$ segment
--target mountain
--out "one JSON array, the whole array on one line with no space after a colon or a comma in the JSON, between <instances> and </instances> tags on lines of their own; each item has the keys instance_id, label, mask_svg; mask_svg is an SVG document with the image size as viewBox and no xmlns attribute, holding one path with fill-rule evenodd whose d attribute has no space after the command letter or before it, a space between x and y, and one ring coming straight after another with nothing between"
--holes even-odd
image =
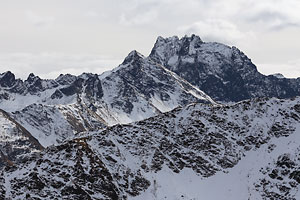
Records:
<instances>
[{"instance_id":1,"label":"mountain","mask_svg":"<svg viewBox=\"0 0 300 200\"><path fill-rule=\"evenodd\" d=\"M108 109L119 115L114 118L117 121L109 124L114 124L122 122L128 123L134 121L136 121L150 117L162 112L167 112L179 106L183 106L193 102L201 102L211 104L215 104L215 102L208 96L197 88L164 67L143 56L136 51L132 51L120 66L110 72L105 74L101 77L104 94L103 99L107 102L112 102L108 105Z\"/></svg>"},{"instance_id":2,"label":"mountain","mask_svg":"<svg viewBox=\"0 0 300 200\"><path fill-rule=\"evenodd\" d=\"M300 199L300 143L300 102L299 91L300 79L288 79L278 74L266 76L259 73L256 67L246 55L236 48L217 43L205 43L198 36L158 38L149 57L145 57L136 51L132 51L117 68L102 74L84 73L78 76L63 73L55 79L43 79L31 73L26 80L17 79L13 73L8 71L0 75L0 199L160 199L229 199L286 199L291 200ZM228 105L216 103L213 99L223 102L232 102Z\"/></svg>"},{"instance_id":3,"label":"mountain","mask_svg":"<svg viewBox=\"0 0 300 200\"><path fill-rule=\"evenodd\" d=\"M274 98L268 99L264 98L244 101L229 106L194 103L184 107L179 107L169 112L158 115L145 120L124 125L115 125L104 130L91 133L86 136L73 139L56 146L52 146L34 157L29 156L16 166L7 166L2 172L0 180L0 193L3 199L9 197L15 199L33 198L64 199L160 199L221 199L225 197L233 200L238 199L297 199L299 195L298 191L300 187L299 174L299 161L300 97L292 99L281 100Z\"/></svg>"},{"instance_id":4,"label":"mountain","mask_svg":"<svg viewBox=\"0 0 300 200\"><path fill-rule=\"evenodd\" d=\"M136 51L132 51L124 60L122 64L111 71L100 75L89 73L84 73L79 76L74 76L69 74L61 75L56 80L44 80L31 73L25 81L15 78L14 73L8 72L0 74L0 108L11 113L12 118L26 128L45 147L52 144L56 144L75 135L89 131L99 130L112 125L121 123L122 124L142 120L173 109L179 106L183 106L193 102L201 102L211 104L216 104L211 98L197 88L164 67L145 57Z\"/></svg>"},{"instance_id":5,"label":"mountain","mask_svg":"<svg viewBox=\"0 0 300 200\"><path fill-rule=\"evenodd\" d=\"M190 37L186 36L180 39L176 36L168 38L158 37L149 57L156 62L161 64L200 89L214 99L221 102L236 102L247 99L258 97L267 97L290 98L300 95L300 78L296 79L290 79L275 75L266 76L258 72L256 67L246 55L237 48L214 42L203 42L199 36L193 35Z\"/></svg>"}]
</instances>

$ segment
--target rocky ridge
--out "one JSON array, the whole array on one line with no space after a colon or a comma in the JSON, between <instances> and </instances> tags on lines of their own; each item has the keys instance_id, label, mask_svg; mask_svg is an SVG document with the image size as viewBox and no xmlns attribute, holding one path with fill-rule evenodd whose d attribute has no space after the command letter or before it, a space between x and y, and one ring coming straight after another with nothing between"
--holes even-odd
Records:
<instances>
[{"instance_id":1,"label":"rocky ridge","mask_svg":"<svg viewBox=\"0 0 300 200\"><path fill-rule=\"evenodd\" d=\"M212 106L196 103L138 122L126 125L116 125L99 132L90 133L86 136L49 148L35 157L30 157L17 166L7 167L3 172L4 182L0 187L5 188L2 192L4 197L11 197L15 199L21 199L25 196L39 198L58 198L118 199L143 199L147 198L156 199L168 198L187 199L199 199L207 194L198 189L193 190L193 184L207 184L211 178L227 175L231 175L233 169L244 163L251 153L259 153L258 161L262 166L249 170L240 172L240 176L244 175L246 180L243 187L248 188L248 192L239 194L249 197L254 196L262 198L269 195L268 199L282 195L280 191L275 190L270 194L266 188L275 183L263 184L256 184L260 182L264 183L264 177L271 177L272 169L259 160L262 155L269 156L274 160L273 154L282 140L288 140L287 145L298 147L280 151L281 154L292 150L297 153L299 145L295 139L299 137L300 123L300 98L281 100L273 98L271 99L261 99L244 101L230 106ZM285 176L294 183L293 189L285 189L293 199L299 188L296 172L289 171ZM265 176L247 177L247 173L261 174L266 166ZM166 183L164 180L172 178L178 181ZM174 187L179 183L181 188L175 192ZM286 165L282 164L273 167L281 167ZM184 180L191 183L184 185ZM180 183L181 176L185 177ZM30 181L27 185L21 184ZM238 199L244 199L240 195ZM228 196L231 191L227 191Z\"/></svg>"}]
</instances>

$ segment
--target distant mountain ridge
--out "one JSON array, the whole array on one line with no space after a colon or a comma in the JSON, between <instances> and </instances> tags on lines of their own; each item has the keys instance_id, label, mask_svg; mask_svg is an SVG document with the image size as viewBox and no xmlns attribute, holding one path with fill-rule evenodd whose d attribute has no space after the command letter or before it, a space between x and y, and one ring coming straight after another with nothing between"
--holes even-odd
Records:
<instances>
[{"instance_id":1,"label":"distant mountain ridge","mask_svg":"<svg viewBox=\"0 0 300 200\"><path fill-rule=\"evenodd\" d=\"M197 102L201 102L211 104L216 104L211 98L197 88L164 67L155 63L150 59L143 56L136 51L132 51L124 60L122 64L110 72L100 75L89 73L84 73L78 76L68 74L60 76L53 80L48 79L46 80L40 78L31 73L25 81L16 78L10 71L0 74L0 107L10 113L11 117L17 121L23 126L45 147L71 138L80 133L99 130L111 125L129 123L151 117L163 112L169 111L179 106L184 106L190 103Z\"/></svg>"}]
</instances>

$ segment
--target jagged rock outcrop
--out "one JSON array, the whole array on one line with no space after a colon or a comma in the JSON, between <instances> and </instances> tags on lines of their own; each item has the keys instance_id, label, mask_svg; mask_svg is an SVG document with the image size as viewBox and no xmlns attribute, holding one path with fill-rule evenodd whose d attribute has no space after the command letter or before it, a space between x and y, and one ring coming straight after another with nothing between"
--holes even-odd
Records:
<instances>
[{"instance_id":1,"label":"jagged rock outcrop","mask_svg":"<svg viewBox=\"0 0 300 200\"><path fill-rule=\"evenodd\" d=\"M290 98L300 95L300 79L290 79L271 75L266 76L258 72L256 67L246 55L237 48L218 43L212 42L207 43L202 41L199 36L193 35L190 37L186 36L180 39L176 36L167 38L158 37L149 57L153 60L163 65L203 91L217 101L226 102L234 102L257 97L267 97Z\"/></svg>"}]
</instances>

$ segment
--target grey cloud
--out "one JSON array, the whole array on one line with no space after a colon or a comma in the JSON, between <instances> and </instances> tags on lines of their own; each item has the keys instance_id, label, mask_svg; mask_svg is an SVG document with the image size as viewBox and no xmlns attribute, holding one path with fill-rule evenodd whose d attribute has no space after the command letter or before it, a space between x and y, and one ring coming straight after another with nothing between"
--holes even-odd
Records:
<instances>
[{"instance_id":1,"label":"grey cloud","mask_svg":"<svg viewBox=\"0 0 300 200\"><path fill-rule=\"evenodd\" d=\"M237 25L226 20L218 19L207 19L209 20L204 20L196 22L190 25L178 27L178 30L184 33L184 34L188 34L195 33L200 35L204 40L209 41L215 41L230 44L234 44L243 39L246 38L252 37L253 33L251 32L244 32L240 30L239 29Z\"/></svg>"},{"instance_id":2,"label":"grey cloud","mask_svg":"<svg viewBox=\"0 0 300 200\"><path fill-rule=\"evenodd\" d=\"M54 22L55 18L51 16L41 16L37 14L32 11L26 11L25 14L27 18L34 26L39 27L45 27L50 25Z\"/></svg>"},{"instance_id":3,"label":"grey cloud","mask_svg":"<svg viewBox=\"0 0 300 200\"><path fill-rule=\"evenodd\" d=\"M263 73L268 75L271 74L280 73L284 75L285 77L289 78L293 78L300 77L300 59L296 59L298 60L292 60L285 63L267 63L257 64L258 70Z\"/></svg>"},{"instance_id":4,"label":"grey cloud","mask_svg":"<svg viewBox=\"0 0 300 200\"><path fill-rule=\"evenodd\" d=\"M273 24L270 28L270 30L276 31L283 30L287 28L293 27L300 28L300 24L296 23L288 22L284 22L286 23L281 23Z\"/></svg>"},{"instance_id":5,"label":"grey cloud","mask_svg":"<svg viewBox=\"0 0 300 200\"><path fill-rule=\"evenodd\" d=\"M292 20L286 15L282 13L273 11L265 10L266 11L261 11L252 16L248 18L246 18L247 21L251 23L261 23L265 24L268 29L273 31L282 30L286 28L293 27L300 27L300 20L298 23L296 20L292 19Z\"/></svg>"},{"instance_id":6,"label":"grey cloud","mask_svg":"<svg viewBox=\"0 0 300 200\"><path fill-rule=\"evenodd\" d=\"M253 23L260 24L262 28L273 31L277 31L291 27L299 27L300 23L300 17L299 12L300 6L300 2L296 0L276 1L267 0L263 1L259 1L250 0L250 6L247 8L242 16L246 23Z\"/></svg>"},{"instance_id":7,"label":"grey cloud","mask_svg":"<svg viewBox=\"0 0 300 200\"><path fill-rule=\"evenodd\" d=\"M127 2L122 4L125 4L121 14L119 17L119 23L122 25L131 26L148 24L152 22L158 17L159 9L160 4L164 2L159 2L159 3L155 0L138 1L132 0L128 0L130 1L125 1Z\"/></svg>"},{"instance_id":8,"label":"grey cloud","mask_svg":"<svg viewBox=\"0 0 300 200\"><path fill-rule=\"evenodd\" d=\"M287 20L287 17L285 16L281 13L273 11L266 10L264 11L260 11L256 13L255 14L255 15L249 17L248 20L248 21L252 22L265 21L269 22L274 20L275 19L283 20Z\"/></svg>"},{"instance_id":9,"label":"grey cloud","mask_svg":"<svg viewBox=\"0 0 300 200\"><path fill-rule=\"evenodd\" d=\"M129 16L125 14L122 14L120 17L120 24L125 25L142 25L147 24L151 22L156 19L158 14L157 13L155 10L149 10L151 11L136 14L134 15Z\"/></svg>"}]
</instances>

